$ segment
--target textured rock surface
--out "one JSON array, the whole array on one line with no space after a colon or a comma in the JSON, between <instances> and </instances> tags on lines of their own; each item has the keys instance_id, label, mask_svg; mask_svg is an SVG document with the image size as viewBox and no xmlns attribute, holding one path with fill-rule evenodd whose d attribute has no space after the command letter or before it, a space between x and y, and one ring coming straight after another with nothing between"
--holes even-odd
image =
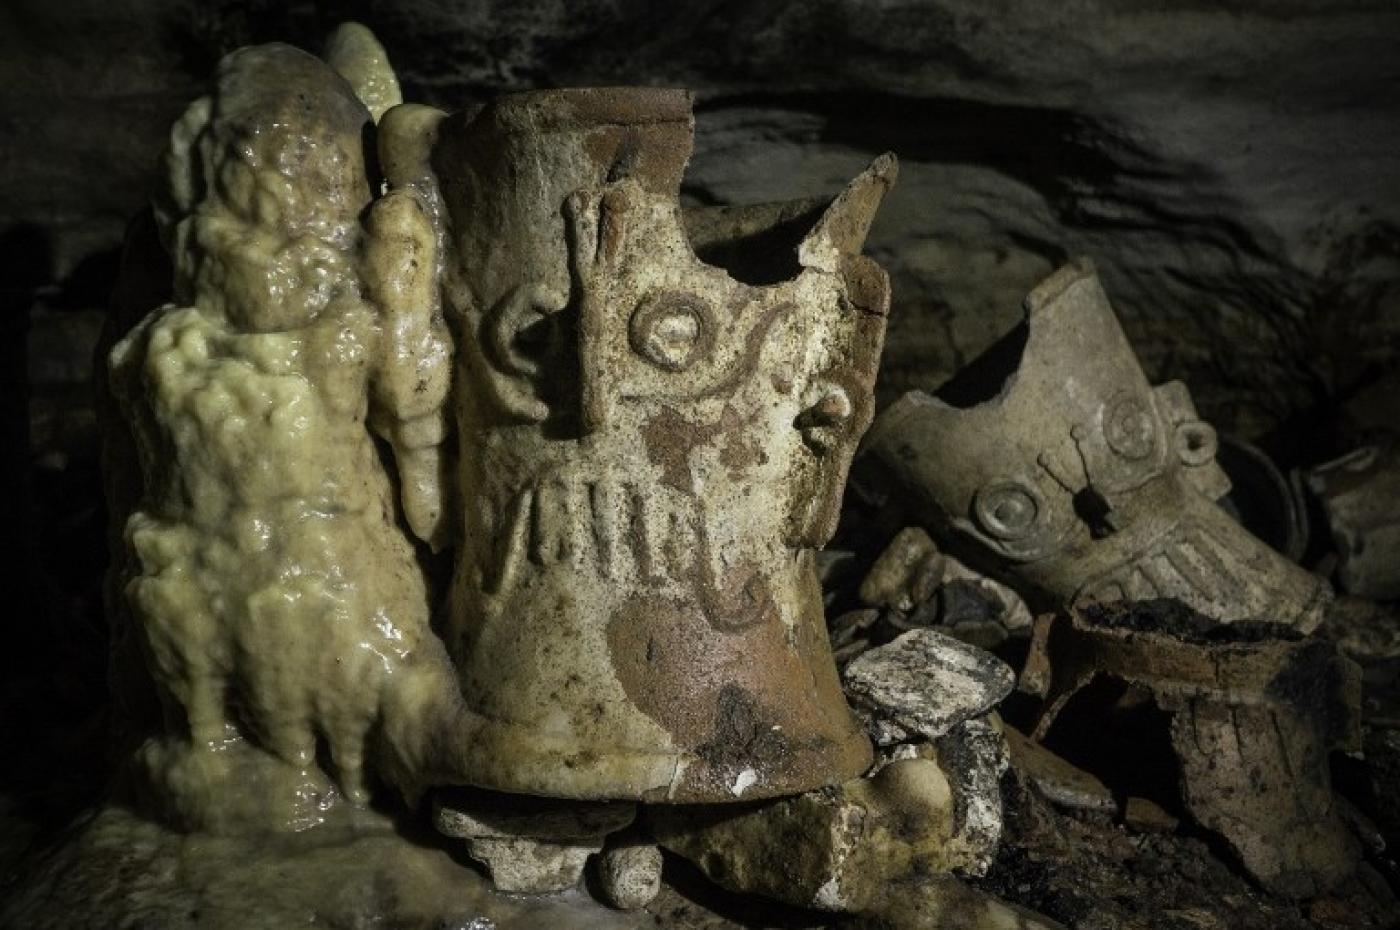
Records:
<instances>
[{"instance_id":1,"label":"textured rock surface","mask_svg":"<svg viewBox=\"0 0 1400 930\"><path fill-rule=\"evenodd\" d=\"M601 851L607 836L628 826L636 818L636 805L626 803L594 804L486 792L438 791L433 800L433 825L440 834L465 840L466 854L486 867L495 887L503 892L537 894L558 892L577 886L590 856ZM656 896L654 888L651 895L635 906L643 905ZM656 877L659 882L659 861Z\"/></svg>"},{"instance_id":2,"label":"textured rock surface","mask_svg":"<svg viewBox=\"0 0 1400 930\"><path fill-rule=\"evenodd\" d=\"M986 713L1010 693L1015 681L1012 669L991 654L930 628L907 632L889 644L868 651L850 663L843 672L847 692L857 709L871 716L877 723L892 723L895 728L933 740L942 736L959 723ZM880 727L880 738L897 735L887 727Z\"/></svg>"},{"instance_id":3,"label":"textured rock surface","mask_svg":"<svg viewBox=\"0 0 1400 930\"><path fill-rule=\"evenodd\" d=\"M147 0L115 6L85 0L7 4L0 27L1 217L12 234L47 244L56 278L96 273L142 195L167 126L222 53L242 43L282 37L314 50L339 18L358 17L377 31L400 70L406 97L455 109L504 89L573 84L643 83L691 86L701 94L698 151L687 183L694 200L712 202L820 194L889 147L905 161L902 192L876 231L876 254L893 272L896 299L884 376L887 393L938 379L1013 323L1020 296L1069 254L1095 255L1151 376L1187 379L1206 416L1222 425L1264 426L1350 385L1400 345L1396 315L1400 213L1400 59L1392 53L1400 11L1383 0L1327 5L1239 0L1211 8L1181 0L1085 1L1067 9L1027 1L910 0L872 5L846 0L733 4L712 0L657 6L642 1L405 3L359 0L330 9L257 0Z\"/></svg>"},{"instance_id":4,"label":"textured rock surface","mask_svg":"<svg viewBox=\"0 0 1400 930\"><path fill-rule=\"evenodd\" d=\"M408 838L390 822L360 811L329 829L271 836L190 838L110 807L89 822L78 827L63 848L29 858L25 880L0 899L0 926L33 928L107 928L116 926L226 930L268 930L305 925L345 927L376 925L467 930L507 930L517 927L564 927L582 930L617 930L655 926L650 915L621 915L577 892L542 899L494 894L489 881L427 838ZM678 926L708 926L682 920Z\"/></svg>"},{"instance_id":5,"label":"textured rock surface","mask_svg":"<svg viewBox=\"0 0 1400 930\"><path fill-rule=\"evenodd\" d=\"M955 868L960 875L981 876L986 874L998 849L1004 825L1004 813L1000 787L1001 780L1009 765L1009 754L1001 723L994 713L962 722L933 743L934 754L943 771L947 772L954 802L953 829L943 854L957 864Z\"/></svg>"},{"instance_id":6,"label":"textured rock surface","mask_svg":"<svg viewBox=\"0 0 1400 930\"><path fill-rule=\"evenodd\" d=\"M656 898L661 888L663 860L659 847L646 843L633 842L609 848L596 859L598 879L603 898L614 907L626 911L635 910L645 906Z\"/></svg>"},{"instance_id":7,"label":"textured rock surface","mask_svg":"<svg viewBox=\"0 0 1400 930\"><path fill-rule=\"evenodd\" d=\"M500 838L482 837L468 839L466 845L468 855L485 866L495 889L506 893L551 894L575 887L581 879L589 857L603 848L601 838L595 842L575 841L557 843L523 838Z\"/></svg>"},{"instance_id":8,"label":"textured rock surface","mask_svg":"<svg viewBox=\"0 0 1400 930\"><path fill-rule=\"evenodd\" d=\"M696 863L712 880L732 890L758 893L799 906L835 911L861 912L880 902L890 881L940 874L967 863L953 839L957 804L943 769L933 759L914 757L891 762L874 775L831 788L740 810L709 806L698 808L656 808L649 812L654 831L662 846Z\"/></svg>"},{"instance_id":9,"label":"textured rock surface","mask_svg":"<svg viewBox=\"0 0 1400 930\"><path fill-rule=\"evenodd\" d=\"M18 604L0 678L8 757L72 774L92 768L79 736L51 722L83 719L103 690L103 643L94 621L101 542L86 375L125 220L142 201L168 126L225 51L251 40L288 39L315 50L334 21L353 15L374 26L405 74L406 96L457 108L508 88L619 81L693 85L700 93L699 149L687 186L694 202L821 193L887 146L904 156L901 193L875 231L874 245L894 273L895 305L885 370L885 394L936 381L1015 320L1018 297L1065 255L1086 250L1098 259L1130 336L1154 378L1186 377L1204 414L1223 427L1262 428L1349 389L1396 353L1399 62L1392 50L1400 12L1382 0L1329 5L1085 0L1070 8L1022 2L693 2L673 5L585 0L574 4L355 0L332 9L266 0L136 0L118 5L84 0L15 0L0 7L0 226L7 274L0 284L7 365L1 371L7 448L34 450L36 469L6 469L22 528L11 541ZM1010 846L1000 889L1078 926L1300 927L1296 913L1244 919L1259 899L1198 843L1158 865L1159 838L1140 850L1105 828L1101 842L1119 857L1113 872L1069 841L1062 853L1082 869ZM133 870L159 881L171 862L123 846ZM591 926L557 912L535 916L545 926ZM51 816L54 784L43 781L41 807L25 816ZM7 852L26 831L4 829L0 841ZM76 899L83 887L66 875L63 890ZM223 894L241 918L250 902ZM1064 819L1066 836L1087 827ZM1202 916L1225 903L1226 918ZM665 908L688 907L672 893ZM368 881L356 893L382 893Z\"/></svg>"},{"instance_id":10,"label":"textured rock surface","mask_svg":"<svg viewBox=\"0 0 1400 930\"><path fill-rule=\"evenodd\" d=\"M1010 905L953 879L945 878L902 883L889 888L887 897L879 907L851 922L845 930L1063 930L1062 925L1022 908Z\"/></svg>"},{"instance_id":11,"label":"textured rock surface","mask_svg":"<svg viewBox=\"0 0 1400 930\"><path fill-rule=\"evenodd\" d=\"M420 734L459 699L441 643L428 629L430 595L412 543L395 518L401 498L406 522L427 539L442 510L414 476L436 470L449 377L428 365L449 351L427 277L405 258L431 249L431 233L404 221L422 212L390 195L373 205L363 143L372 119L350 85L324 62L300 50L271 43L237 52L221 62L212 95L194 100L172 129L155 209L156 231L174 263L173 301L152 309L120 304L110 319L111 350L99 355L100 391L115 410L104 418L104 463L113 540L110 616L114 645L114 700L135 706L153 691L163 711L160 724L131 713L128 725L149 739L135 755L139 788L164 815L187 827L230 830L253 824L301 829L316 822L341 793L362 803L376 774L410 794L421 789L404 757L429 740ZM370 428L394 449L393 479ZM341 51L342 67L356 64L354 51Z\"/></svg>"},{"instance_id":12,"label":"textured rock surface","mask_svg":"<svg viewBox=\"0 0 1400 930\"><path fill-rule=\"evenodd\" d=\"M889 903L891 884L984 874L995 855L1003 827L999 781L1007 766L1006 748L999 727L986 717L964 722L934 743L905 744L888 754L873 774L832 787L785 799L748 806L659 806L648 809L648 823L661 846L695 863L709 878L727 889L764 895L798 906L851 913L881 913Z\"/></svg>"},{"instance_id":13,"label":"textured rock surface","mask_svg":"<svg viewBox=\"0 0 1400 930\"><path fill-rule=\"evenodd\" d=\"M1078 930L1315 930L1325 927L1381 927L1393 924L1396 902L1383 888L1370 892L1374 900L1358 887L1305 909L1266 896L1246 876L1227 867L1198 836L1131 831L1107 818L1057 811L1035 793L1013 785L1009 791L1007 827L995 867L977 885L984 890L1007 897Z\"/></svg>"},{"instance_id":14,"label":"textured rock surface","mask_svg":"<svg viewBox=\"0 0 1400 930\"><path fill-rule=\"evenodd\" d=\"M895 536L877 558L861 583L859 591L861 600L869 605L907 612L931 597L944 575L944 560L927 531L919 527L905 527Z\"/></svg>"}]
</instances>

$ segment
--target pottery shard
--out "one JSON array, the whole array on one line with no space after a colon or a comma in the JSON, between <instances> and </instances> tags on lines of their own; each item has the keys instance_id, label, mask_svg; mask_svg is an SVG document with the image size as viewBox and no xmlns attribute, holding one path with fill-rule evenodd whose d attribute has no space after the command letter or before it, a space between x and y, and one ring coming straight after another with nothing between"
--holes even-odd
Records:
<instances>
[{"instance_id":1,"label":"pottery shard","mask_svg":"<svg viewBox=\"0 0 1400 930\"><path fill-rule=\"evenodd\" d=\"M847 666L844 673L846 691L853 704L876 722L874 737L883 744L899 740L900 731L936 740L959 723L983 715L1007 696L1015 684L1012 670L993 655L931 628L909 631L888 644L866 652Z\"/></svg>"},{"instance_id":2,"label":"pottery shard","mask_svg":"<svg viewBox=\"0 0 1400 930\"><path fill-rule=\"evenodd\" d=\"M1335 750L1355 752L1360 748L1361 669L1320 637L1305 637L1289 627L1265 623L1221 624L1174 600L1090 605L1071 614L1038 621L1024 677L1046 697L1033 737L1043 739L1074 693L1103 676L1143 690L1170 719L1169 745L1178 762L1182 810L1198 825L1218 835L1258 883L1277 895L1305 898L1336 887L1354 875L1359 849L1341 814L1332 786L1329 760Z\"/></svg>"}]
</instances>

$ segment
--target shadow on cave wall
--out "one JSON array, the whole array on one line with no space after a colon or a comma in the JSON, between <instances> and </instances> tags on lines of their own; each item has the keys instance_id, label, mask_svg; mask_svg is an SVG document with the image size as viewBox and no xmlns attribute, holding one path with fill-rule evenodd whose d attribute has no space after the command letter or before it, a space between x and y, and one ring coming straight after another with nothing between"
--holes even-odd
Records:
<instances>
[{"instance_id":1,"label":"shadow on cave wall","mask_svg":"<svg viewBox=\"0 0 1400 930\"><path fill-rule=\"evenodd\" d=\"M95 444L86 430L74 445L60 451L32 431L34 401L48 386L34 381L35 361L30 355L32 312L38 303L57 315L104 305L116 272L116 252L104 250L83 261L65 278L55 282L51 234L38 224L18 223L0 231L0 316L4 357L0 365L0 419L4 448L4 489L9 517L3 553L6 581L5 647L0 652L0 756L13 762L0 768L0 791L26 801L31 818L58 823L101 782L101 709L107 702L105 625L100 608L100 583L106 560L103 514ZM84 395L66 400L76 411L91 405L84 386L63 386Z\"/></svg>"}]
</instances>

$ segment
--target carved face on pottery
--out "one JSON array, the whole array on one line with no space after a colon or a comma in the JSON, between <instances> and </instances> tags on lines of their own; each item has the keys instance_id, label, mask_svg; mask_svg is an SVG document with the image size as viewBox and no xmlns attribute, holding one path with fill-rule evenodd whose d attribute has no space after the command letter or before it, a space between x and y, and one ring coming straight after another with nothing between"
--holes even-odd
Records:
<instances>
[{"instance_id":1,"label":"carved face on pottery","mask_svg":"<svg viewBox=\"0 0 1400 930\"><path fill-rule=\"evenodd\" d=\"M1082 260L1057 271L1026 298L1026 322L967 367L934 396L911 392L883 413L868 442L869 451L920 492L926 520L992 570L1010 573L1044 593L1049 608L1077 601L1112 601L1175 597L1222 621L1256 618L1314 626L1327 593L1325 584L1259 542L1214 503L1230 486L1215 460L1216 432L1198 417L1184 384L1150 386L1089 262Z\"/></svg>"},{"instance_id":2,"label":"carved face on pottery","mask_svg":"<svg viewBox=\"0 0 1400 930\"><path fill-rule=\"evenodd\" d=\"M875 306L857 307L842 275L800 268L797 257L821 249L831 223L812 223L812 245L796 244L791 278L767 284L746 283L695 256L676 200L649 194L636 184L625 181L573 195L568 204L579 305L582 429L588 443L642 487L643 523L659 544L637 552L649 577L701 594L711 624L734 629L777 620L771 572L784 571L789 552L822 546L834 528L847 463L871 416L871 388L879 346L876 319L883 314L884 292L874 294Z\"/></svg>"},{"instance_id":3,"label":"carved face on pottery","mask_svg":"<svg viewBox=\"0 0 1400 930\"><path fill-rule=\"evenodd\" d=\"M552 91L509 99L464 124L444 123L433 164L448 215L447 302L457 326L465 538L456 575L449 637L469 705L490 721L477 738L483 748L462 779L493 788L570 796L715 801L803 790L860 771L870 752L844 703L827 644L811 552L832 533L848 462L867 424L888 299L885 274L859 252L874 211L893 179L893 159L881 159L834 202L684 213L677 193L690 142L689 97L674 91Z\"/></svg>"}]
</instances>

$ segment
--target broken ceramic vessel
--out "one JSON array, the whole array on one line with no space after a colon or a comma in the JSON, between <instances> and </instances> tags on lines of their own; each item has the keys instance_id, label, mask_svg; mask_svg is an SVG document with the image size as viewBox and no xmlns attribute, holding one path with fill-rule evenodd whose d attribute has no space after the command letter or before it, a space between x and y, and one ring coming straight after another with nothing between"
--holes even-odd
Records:
<instances>
[{"instance_id":1,"label":"broken ceramic vessel","mask_svg":"<svg viewBox=\"0 0 1400 930\"><path fill-rule=\"evenodd\" d=\"M1080 602L1175 597L1222 622L1258 617L1311 631L1318 623L1331 591L1323 580L1296 566L1249 534L1214 503L1230 486L1215 460L1215 430L1198 418L1184 384L1149 385L1089 261L1081 259L1059 270L1026 297L1024 322L932 396L911 391L880 415L866 442L871 455L916 496L918 514L953 551L1034 593L1047 609Z\"/></svg>"},{"instance_id":2,"label":"broken ceramic vessel","mask_svg":"<svg viewBox=\"0 0 1400 930\"><path fill-rule=\"evenodd\" d=\"M686 92L649 89L580 89L510 95L476 113L448 116L414 107L387 113L380 157L396 190L419 190L440 221L446 310L457 340L456 391L462 528L446 634L467 703L465 748L436 773L443 782L567 798L713 802L793 793L851 778L870 765L871 751L843 698L826 635L813 552L832 534L849 460L871 417L873 383L888 310L887 276L860 252L870 221L896 173L893 157L883 156L830 203L683 212L677 195L692 136L691 97Z\"/></svg>"},{"instance_id":3,"label":"broken ceramic vessel","mask_svg":"<svg viewBox=\"0 0 1400 930\"><path fill-rule=\"evenodd\" d=\"M1354 873L1358 851L1332 790L1329 755L1333 750L1360 751L1361 670L1328 642L1278 625L1251 623L1220 625L1170 600L1090 606L1066 615L1039 618L1021 686L1045 697L1032 737L1043 739L1073 696L1102 675L1142 690L1170 719L1170 750L1179 763L1178 782L1183 808L1202 826L1221 836L1256 880L1279 895L1305 897L1329 889Z\"/></svg>"}]
</instances>

